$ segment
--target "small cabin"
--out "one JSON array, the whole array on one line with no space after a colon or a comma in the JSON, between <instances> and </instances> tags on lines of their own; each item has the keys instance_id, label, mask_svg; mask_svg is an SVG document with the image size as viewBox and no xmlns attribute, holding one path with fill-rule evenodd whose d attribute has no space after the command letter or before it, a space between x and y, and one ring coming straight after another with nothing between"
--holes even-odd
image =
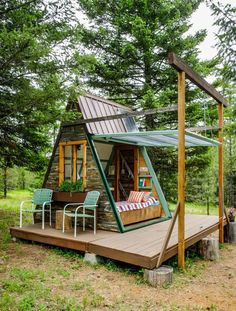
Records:
<instances>
[{"instance_id":1,"label":"small cabin","mask_svg":"<svg viewBox=\"0 0 236 311\"><path fill-rule=\"evenodd\" d=\"M82 113L82 120L88 121L80 124L66 125L62 126L59 132L44 182L44 187L54 189L53 204L54 211L63 207L66 203L83 201L87 191L97 190L101 193L97 213L97 228L102 229L122 232L158 222L171 218L169 208L151 163L145 145L134 140L131 133L140 133L133 117L104 120L90 123L89 119L109 116L109 117L133 111L126 107L109 100L89 94L79 97L77 107L72 107ZM81 189L67 192L61 191L63 184L76 183ZM125 139L121 137L113 137L119 134L125 134ZM104 135L113 135L106 138Z\"/></svg>"},{"instance_id":2,"label":"small cabin","mask_svg":"<svg viewBox=\"0 0 236 311\"><path fill-rule=\"evenodd\" d=\"M178 71L178 106L166 107L177 110L178 116L178 125L177 130L139 131L133 116L138 114L126 107L100 97L87 94L80 96L77 103L69 108L81 113L82 118L74 122L62 124L57 138L45 177L43 186L54 190L53 195L53 213L54 221L66 203L83 202L87 192L97 189L100 193L97 211L97 226L98 230L96 237L90 229L73 238L70 229L67 233L48 227L44 230L37 224L20 227L11 227L11 236L64 247L91 253L129 263L150 269L160 266L162 262L178 253L178 266L183 269L185 264L185 249L219 228L219 242L224 243L224 225L229 221L224 207L223 148L223 117L224 107L228 106L226 99L203 78L191 68L183 60L173 53L169 53L168 58L169 64ZM218 178L219 216L193 215L185 215L185 148L199 146L215 146L218 150ZM218 107L218 126L212 126L195 128L197 132L213 128L218 130L218 140L214 140L207 137L196 134L194 129L185 129L185 90L186 78L215 100ZM173 218L149 157L147 147L165 147L178 148L178 199ZM148 111L142 111L141 115L147 115Z\"/></svg>"}]
</instances>

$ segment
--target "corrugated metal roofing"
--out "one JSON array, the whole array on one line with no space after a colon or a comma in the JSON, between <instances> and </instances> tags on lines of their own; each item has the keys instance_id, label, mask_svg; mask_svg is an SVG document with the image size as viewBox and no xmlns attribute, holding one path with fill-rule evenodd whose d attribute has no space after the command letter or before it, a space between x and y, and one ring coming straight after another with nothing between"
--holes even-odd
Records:
<instances>
[{"instance_id":1,"label":"corrugated metal roofing","mask_svg":"<svg viewBox=\"0 0 236 311\"><path fill-rule=\"evenodd\" d=\"M178 130L164 130L162 131L155 131L137 132L105 134L98 134L92 136L94 140L105 141L109 141L121 143L141 146L166 147L178 147ZM218 141L205 137L195 133L190 132L186 130L185 133L185 141L186 147L207 146L217 146L221 144Z\"/></svg>"},{"instance_id":2,"label":"corrugated metal roofing","mask_svg":"<svg viewBox=\"0 0 236 311\"><path fill-rule=\"evenodd\" d=\"M79 109L82 114L84 119L94 118L99 117L115 115L123 113L129 111L133 111L127 107L118 104L109 100L96 96L89 94L85 94L84 96L80 96L78 101ZM127 118L102 121L90 123L86 124L88 132L93 134L114 133L122 133L129 132L138 131L138 130L133 117Z\"/></svg>"}]
</instances>

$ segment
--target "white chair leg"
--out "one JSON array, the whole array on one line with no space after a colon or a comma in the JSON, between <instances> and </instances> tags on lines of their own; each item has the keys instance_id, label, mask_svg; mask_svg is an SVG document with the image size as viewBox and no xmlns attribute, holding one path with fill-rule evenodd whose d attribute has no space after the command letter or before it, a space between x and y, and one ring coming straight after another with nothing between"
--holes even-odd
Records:
<instances>
[{"instance_id":1,"label":"white chair leg","mask_svg":"<svg viewBox=\"0 0 236 311\"><path fill-rule=\"evenodd\" d=\"M45 217L44 212L44 208L42 211L42 229L44 230L45 229L44 222L44 215Z\"/></svg>"},{"instance_id":2,"label":"white chair leg","mask_svg":"<svg viewBox=\"0 0 236 311\"><path fill-rule=\"evenodd\" d=\"M85 231L85 217L83 217L83 231ZM83 206L83 214L85 214L85 208Z\"/></svg>"},{"instance_id":3,"label":"white chair leg","mask_svg":"<svg viewBox=\"0 0 236 311\"><path fill-rule=\"evenodd\" d=\"M63 216L62 227L62 231L64 234L64 229L66 228L64 228L65 214L63 210Z\"/></svg>"},{"instance_id":4,"label":"white chair leg","mask_svg":"<svg viewBox=\"0 0 236 311\"><path fill-rule=\"evenodd\" d=\"M20 209L20 228L22 228L22 209Z\"/></svg>"},{"instance_id":5,"label":"white chair leg","mask_svg":"<svg viewBox=\"0 0 236 311\"><path fill-rule=\"evenodd\" d=\"M77 224L77 218L75 215L74 229L74 238L76 238Z\"/></svg>"},{"instance_id":6,"label":"white chair leg","mask_svg":"<svg viewBox=\"0 0 236 311\"><path fill-rule=\"evenodd\" d=\"M50 207L49 211L50 215L49 214L50 218L50 227L51 225L51 204Z\"/></svg>"},{"instance_id":7,"label":"white chair leg","mask_svg":"<svg viewBox=\"0 0 236 311\"><path fill-rule=\"evenodd\" d=\"M94 210L94 236L96 233L96 212Z\"/></svg>"},{"instance_id":8,"label":"white chair leg","mask_svg":"<svg viewBox=\"0 0 236 311\"><path fill-rule=\"evenodd\" d=\"M34 213L32 213L32 224L34 224Z\"/></svg>"}]
</instances>

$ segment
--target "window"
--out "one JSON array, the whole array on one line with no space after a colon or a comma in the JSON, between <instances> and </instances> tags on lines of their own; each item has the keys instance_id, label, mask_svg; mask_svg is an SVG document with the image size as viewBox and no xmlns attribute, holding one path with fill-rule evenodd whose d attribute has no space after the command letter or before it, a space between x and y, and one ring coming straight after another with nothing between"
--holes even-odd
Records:
<instances>
[{"instance_id":1,"label":"window","mask_svg":"<svg viewBox=\"0 0 236 311\"><path fill-rule=\"evenodd\" d=\"M86 164L87 142L85 140L81 141L59 142L59 185L65 180L76 182L82 178L83 180L83 187L86 188Z\"/></svg>"}]
</instances>

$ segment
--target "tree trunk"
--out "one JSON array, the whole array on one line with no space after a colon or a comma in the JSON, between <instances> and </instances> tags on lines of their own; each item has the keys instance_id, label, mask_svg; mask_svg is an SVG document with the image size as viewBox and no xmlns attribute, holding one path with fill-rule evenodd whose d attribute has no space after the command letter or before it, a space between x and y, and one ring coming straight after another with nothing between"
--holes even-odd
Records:
<instances>
[{"instance_id":1,"label":"tree trunk","mask_svg":"<svg viewBox=\"0 0 236 311\"><path fill-rule=\"evenodd\" d=\"M3 170L3 195L5 199L7 196L7 165L4 165Z\"/></svg>"}]
</instances>

